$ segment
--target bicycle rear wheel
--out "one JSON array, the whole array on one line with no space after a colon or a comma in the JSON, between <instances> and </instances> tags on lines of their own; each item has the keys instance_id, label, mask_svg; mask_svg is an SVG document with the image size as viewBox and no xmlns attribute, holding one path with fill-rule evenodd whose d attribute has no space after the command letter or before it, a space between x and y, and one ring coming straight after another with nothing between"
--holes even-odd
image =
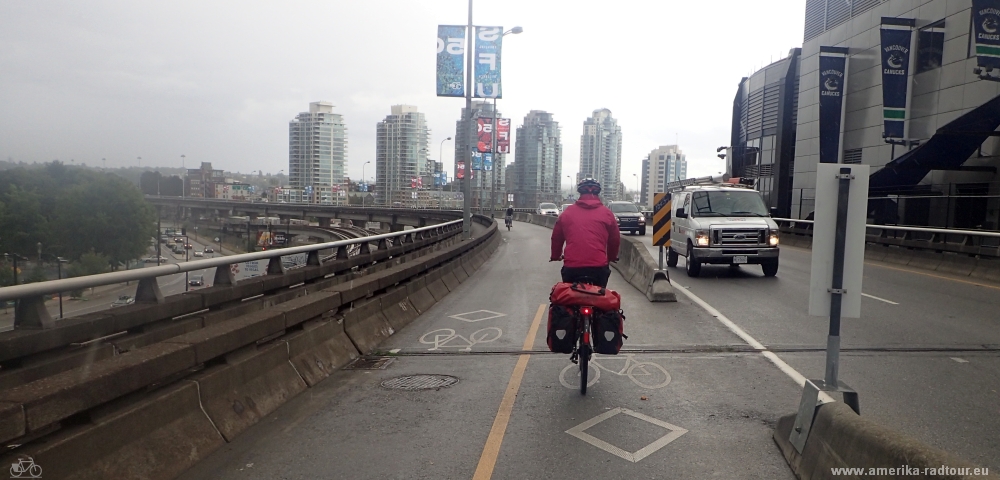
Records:
<instances>
[{"instance_id":1,"label":"bicycle rear wheel","mask_svg":"<svg viewBox=\"0 0 1000 480\"><path fill-rule=\"evenodd\" d=\"M589 361L591 356L590 345L581 342L579 353L580 377L580 391L582 395L586 395L588 380Z\"/></svg>"}]
</instances>

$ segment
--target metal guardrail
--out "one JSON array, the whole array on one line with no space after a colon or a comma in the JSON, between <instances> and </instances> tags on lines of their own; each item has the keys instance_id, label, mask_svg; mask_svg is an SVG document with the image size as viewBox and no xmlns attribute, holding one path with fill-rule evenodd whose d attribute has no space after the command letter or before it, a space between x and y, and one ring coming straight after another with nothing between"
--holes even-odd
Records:
<instances>
[{"instance_id":1,"label":"metal guardrail","mask_svg":"<svg viewBox=\"0 0 1000 480\"><path fill-rule=\"evenodd\" d=\"M866 241L870 243L903 247L911 249L921 249L959 253L996 258L1000 258L1000 232L994 231L951 229L940 228L866 224ZM781 218L773 218L784 233L811 236L814 221L808 220ZM796 224L803 224L803 228Z\"/></svg>"},{"instance_id":2,"label":"metal guardrail","mask_svg":"<svg viewBox=\"0 0 1000 480\"><path fill-rule=\"evenodd\" d=\"M320 265L319 250L344 249L353 245L375 243L400 237L411 236L463 223L461 219L429 226L378 235L303 246L227 256L147 268L41 282L0 288L0 302L11 300L21 300L15 310L15 324L29 324L36 327L48 326L51 322L41 297L45 295L138 280L136 301L163 302L156 279L163 276L215 267L227 267L216 269L215 285L235 284L229 265L251 261L269 259L268 273L279 273L284 271L280 258L284 256L308 253L307 265Z\"/></svg>"}]
</instances>

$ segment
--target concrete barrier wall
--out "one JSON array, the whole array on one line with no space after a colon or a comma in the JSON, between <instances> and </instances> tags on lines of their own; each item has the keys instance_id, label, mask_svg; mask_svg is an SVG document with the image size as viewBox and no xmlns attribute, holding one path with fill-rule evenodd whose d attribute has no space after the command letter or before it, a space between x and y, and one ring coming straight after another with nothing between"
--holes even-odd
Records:
<instances>
[{"instance_id":1,"label":"concrete barrier wall","mask_svg":"<svg viewBox=\"0 0 1000 480\"><path fill-rule=\"evenodd\" d=\"M639 291L644 293L651 302L676 302L676 294L669 282L668 271L658 271L658 264L649 253L647 248L638 239L625 236L621 236L621 242L619 250L619 261L611 264L622 276L628 282ZM554 228L558 217L529 214L515 213L514 219L520 221L550 228Z\"/></svg>"},{"instance_id":2,"label":"concrete barrier wall","mask_svg":"<svg viewBox=\"0 0 1000 480\"><path fill-rule=\"evenodd\" d=\"M256 309L223 320L188 319L179 334L22 385L0 391L0 442L25 444L0 455L0 464L14 463L19 455L31 455L45 470L46 478L173 478L256 423L291 398L319 382L362 354L374 351L378 344L417 317L419 301L425 310L439 300L427 291L426 284L438 282L447 292L456 289L501 243L494 222L477 216L477 223L491 226L486 235L469 241L434 246L431 252L361 276L346 275L316 283L338 280L334 285L265 308L263 300ZM150 385L166 385L147 394ZM427 292L428 298L416 299L420 292ZM61 423L72 416L71 427Z\"/></svg>"},{"instance_id":3,"label":"concrete barrier wall","mask_svg":"<svg viewBox=\"0 0 1000 480\"><path fill-rule=\"evenodd\" d=\"M773 437L783 455L797 477L803 480L846 478L898 478L973 479L1000 479L997 475L952 474L948 473L924 475L925 468L939 469L943 466L956 469L966 468L971 469L980 468L947 452L926 445L856 414L842 402L826 403L819 407L802 454L798 453L788 441L795 419L795 415L783 416L777 424ZM919 469L920 474L907 473L890 475L886 473L860 476L833 475L833 468L898 469L902 466Z\"/></svg>"}]
</instances>

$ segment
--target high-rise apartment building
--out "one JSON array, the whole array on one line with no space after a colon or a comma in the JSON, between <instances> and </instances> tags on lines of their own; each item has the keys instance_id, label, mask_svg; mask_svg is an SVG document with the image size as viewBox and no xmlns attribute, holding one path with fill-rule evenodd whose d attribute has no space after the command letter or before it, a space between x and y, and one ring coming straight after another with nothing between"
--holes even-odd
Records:
<instances>
[{"instance_id":1,"label":"high-rise apartment building","mask_svg":"<svg viewBox=\"0 0 1000 480\"><path fill-rule=\"evenodd\" d=\"M289 179L290 187L302 192L302 197L306 202L331 204L345 203L346 197L338 196L342 189L346 195L345 169L347 156L347 129L342 116L333 112L333 103L319 101L310 103L309 112L300 113L289 124Z\"/></svg>"},{"instance_id":2,"label":"high-rise apartment building","mask_svg":"<svg viewBox=\"0 0 1000 480\"><path fill-rule=\"evenodd\" d=\"M418 112L417 107L409 105L393 105L389 116L377 124L376 166L376 181L377 203L390 206L398 202L405 205L412 205L416 203L413 195L416 191L413 187L413 180L424 176L428 169L428 150L429 130L423 113ZM430 189L434 186L423 184L424 188Z\"/></svg>"},{"instance_id":3,"label":"high-rise apartment building","mask_svg":"<svg viewBox=\"0 0 1000 480\"><path fill-rule=\"evenodd\" d=\"M687 178L687 164L686 157L677 145L666 145L652 150L643 163L644 169L643 178L646 183L641 188L644 192L641 203L649 207L653 206L653 194L666 192L666 184Z\"/></svg>"},{"instance_id":4,"label":"high-rise apartment building","mask_svg":"<svg viewBox=\"0 0 1000 480\"><path fill-rule=\"evenodd\" d=\"M455 147L455 165L452 173L461 186L461 180L457 180L457 161L466 161L466 172L473 175L472 193L473 205L477 206L480 202L489 203L489 195L492 190L491 185L495 175L497 201L501 203L506 200L499 197L500 193L510 189L506 185L505 170L505 155L493 155L493 171L478 171L472 172L470 162L471 154L467 140L469 129L467 122L467 111L463 106L461 118L456 122ZM483 100L474 100L472 104L472 112L473 132L477 131L478 118L494 119L494 104ZM502 114L497 110L495 117L501 118ZM477 143L475 140L472 144L476 148Z\"/></svg>"},{"instance_id":5,"label":"high-rise apartment building","mask_svg":"<svg viewBox=\"0 0 1000 480\"><path fill-rule=\"evenodd\" d=\"M610 109L600 109L594 111L592 116L584 122L583 134L581 135L580 164L578 180L589 177L598 180L602 186L602 197L606 200L620 200L624 198L623 193L620 188L622 136L621 129L616 120L612 117Z\"/></svg>"},{"instance_id":6,"label":"high-rise apartment building","mask_svg":"<svg viewBox=\"0 0 1000 480\"><path fill-rule=\"evenodd\" d=\"M525 116L523 124L516 129L515 156L515 167L517 182L513 189L515 205L520 208L535 208L542 202L562 203L561 182L562 145L559 125L553 118L552 114L537 110L532 110Z\"/></svg>"}]
</instances>

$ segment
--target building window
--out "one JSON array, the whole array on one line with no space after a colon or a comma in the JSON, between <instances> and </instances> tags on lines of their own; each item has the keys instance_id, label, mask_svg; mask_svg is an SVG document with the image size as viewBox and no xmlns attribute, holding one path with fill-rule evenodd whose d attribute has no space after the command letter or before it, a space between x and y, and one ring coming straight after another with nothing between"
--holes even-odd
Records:
<instances>
[{"instance_id":1,"label":"building window","mask_svg":"<svg viewBox=\"0 0 1000 480\"><path fill-rule=\"evenodd\" d=\"M917 66L916 73L920 73L941 67L943 59L943 51L945 20L940 20L929 25L923 28L918 31L917 48Z\"/></svg>"},{"instance_id":2,"label":"building window","mask_svg":"<svg viewBox=\"0 0 1000 480\"><path fill-rule=\"evenodd\" d=\"M846 164L862 164L862 149L857 149L844 150L843 163Z\"/></svg>"}]
</instances>

